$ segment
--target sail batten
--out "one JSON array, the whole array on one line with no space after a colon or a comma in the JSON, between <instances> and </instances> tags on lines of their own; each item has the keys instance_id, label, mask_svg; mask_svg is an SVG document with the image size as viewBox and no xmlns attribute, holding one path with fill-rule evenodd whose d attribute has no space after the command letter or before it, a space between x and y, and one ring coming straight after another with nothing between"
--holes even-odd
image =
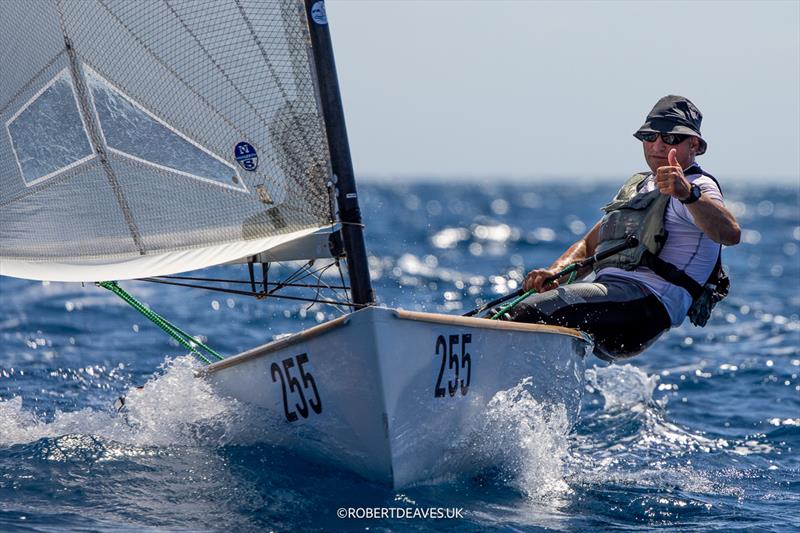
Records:
<instances>
[{"instance_id":1,"label":"sail batten","mask_svg":"<svg viewBox=\"0 0 800 533\"><path fill-rule=\"evenodd\" d=\"M91 281L164 275L201 268L261 253L321 230L332 223L330 190L331 164L309 48L309 34L303 6L298 0L177 0L169 2L131 2L123 0L87 0L80 2L5 0L0 7L0 274L37 279Z\"/></svg>"}]
</instances>

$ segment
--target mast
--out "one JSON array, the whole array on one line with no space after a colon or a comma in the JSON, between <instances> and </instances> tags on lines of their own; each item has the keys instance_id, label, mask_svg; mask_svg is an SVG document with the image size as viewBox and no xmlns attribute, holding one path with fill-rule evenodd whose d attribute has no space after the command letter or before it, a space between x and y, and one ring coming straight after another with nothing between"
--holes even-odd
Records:
<instances>
[{"instance_id":1,"label":"mast","mask_svg":"<svg viewBox=\"0 0 800 533\"><path fill-rule=\"evenodd\" d=\"M341 230L347 262L353 302L364 306L374 304L375 300L370 278L361 217L341 98L324 0L305 0L305 5L320 96L331 160L333 173L336 179L337 200L342 224Z\"/></svg>"}]
</instances>

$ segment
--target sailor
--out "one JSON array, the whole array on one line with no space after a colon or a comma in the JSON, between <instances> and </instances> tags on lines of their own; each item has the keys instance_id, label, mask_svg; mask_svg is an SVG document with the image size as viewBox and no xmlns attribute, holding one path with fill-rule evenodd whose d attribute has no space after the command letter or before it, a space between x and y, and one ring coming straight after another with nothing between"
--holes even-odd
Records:
<instances>
[{"instance_id":1,"label":"sailor","mask_svg":"<svg viewBox=\"0 0 800 533\"><path fill-rule=\"evenodd\" d=\"M734 216L726 209L718 182L696 164L695 157L706 152L707 144L700 132L702 115L696 106L685 97L668 95L658 101L634 136L642 142L645 160L650 170L636 174L627 181L613 200L603 208L605 214L586 235L571 246L549 267L530 271L524 282L524 289L538 291L510 310L504 319L522 322L552 324L575 328L591 334L595 341L595 354L608 361L640 354L670 327L680 325L688 315L695 325L705 325L714 304L727 294L728 279L721 267L721 245L736 245L740 240L740 228ZM639 244L593 264L596 276L593 281L559 285L558 281L546 284L545 280L569 265L625 242L630 235L637 237L628 241Z\"/></svg>"}]
</instances>

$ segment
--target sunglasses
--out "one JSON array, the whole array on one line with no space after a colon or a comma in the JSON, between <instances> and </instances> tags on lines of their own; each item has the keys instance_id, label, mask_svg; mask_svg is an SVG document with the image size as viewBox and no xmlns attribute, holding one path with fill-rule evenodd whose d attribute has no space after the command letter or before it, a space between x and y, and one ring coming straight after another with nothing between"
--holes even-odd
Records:
<instances>
[{"instance_id":1,"label":"sunglasses","mask_svg":"<svg viewBox=\"0 0 800 533\"><path fill-rule=\"evenodd\" d=\"M638 140L649 142L655 142L659 134L665 145L675 145L679 144L691 136L690 135L666 133L646 132L640 132L634 135Z\"/></svg>"}]
</instances>

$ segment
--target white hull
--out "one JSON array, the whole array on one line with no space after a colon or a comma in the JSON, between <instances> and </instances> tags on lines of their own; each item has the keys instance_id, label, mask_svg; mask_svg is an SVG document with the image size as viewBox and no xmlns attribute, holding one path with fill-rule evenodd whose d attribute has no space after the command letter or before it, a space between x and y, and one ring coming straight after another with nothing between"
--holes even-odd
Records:
<instances>
[{"instance_id":1,"label":"white hull","mask_svg":"<svg viewBox=\"0 0 800 533\"><path fill-rule=\"evenodd\" d=\"M496 393L512 388L526 378L532 378L531 394L538 401L564 405L572 421L578 416L583 385L584 357L591 343L577 331L559 327L523 324L370 307L209 366L205 375L221 393L260 408L266 415L277 442L309 457L349 469L369 479L389 484L397 488L450 474L446 460L449 449L473 435L482 422L486 406Z\"/></svg>"}]
</instances>

